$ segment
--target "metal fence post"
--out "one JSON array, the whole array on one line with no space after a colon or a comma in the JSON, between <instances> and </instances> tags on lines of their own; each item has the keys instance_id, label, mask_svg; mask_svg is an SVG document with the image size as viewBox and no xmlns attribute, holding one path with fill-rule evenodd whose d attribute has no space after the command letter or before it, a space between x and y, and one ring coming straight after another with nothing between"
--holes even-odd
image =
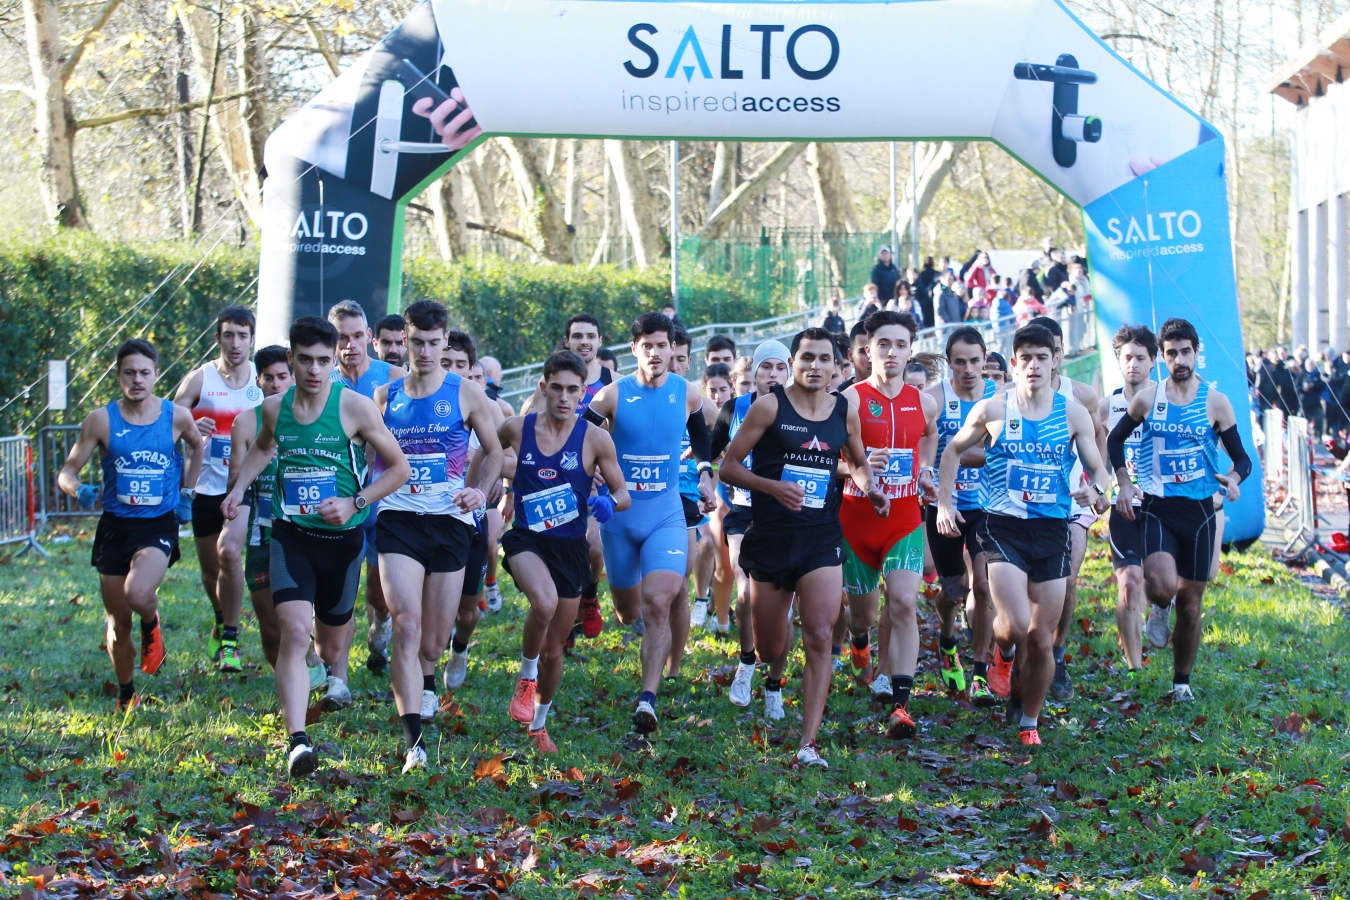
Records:
<instances>
[{"instance_id":1,"label":"metal fence post","mask_svg":"<svg viewBox=\"0 0 1350 900\"><path fill-rule=\"evenodd\" d=\"M35 550L45 557L49 555L37 540L37 527L32 448L31 440L25 435L0 437L0 545L23 543L17 555L21 555L29 550Z\"/></svg>"}]
</instances>

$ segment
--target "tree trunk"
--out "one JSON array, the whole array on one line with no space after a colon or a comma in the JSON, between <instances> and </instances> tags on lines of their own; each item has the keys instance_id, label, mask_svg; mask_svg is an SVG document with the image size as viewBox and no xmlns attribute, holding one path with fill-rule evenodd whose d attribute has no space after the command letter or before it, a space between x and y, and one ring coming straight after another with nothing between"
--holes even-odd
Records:
<instances>
[{"instance_id":1,"label":"tree trunk","mask_svg":"<svg viewBox=\"0 0 1350 900\"><path fill-rule=\"evenodd\" d=\"M733 193L736 187L737 165L736 143L723 141L715 143L713 169L709 188L707 210L714 211Z\"/></svg>"},{"instance_id":2,"label":"tree trunk","mask_svg":"<svg viewBox=\"0 0 1350 900\"><path fill-rule=\"evenodd\" d=\"M547 260L558 263L569 264L575 262L575 242L563 215L562 205L559 201L548 178L541 143L523 138L504 138L499 142L507 157L522 198L523 218L528 224L527 230L536 242L536 251Z\"/></svg>"},{"instance_id":3,"label":"tree trunk","mask_svg":"<svg viewBox=\"0 0 1350 900\"><path fill-rule=\"evenodd\" d=\"M731 194L710 213L698 236L706 240L718 239L725 235L745 208L775 184L777 180L805 150L807 145L799 142L785 143L761 168L745 181L739 184Z\"/></svg>"},{"instance_id":4,"label":"tree trunk","mask_svg":"<svg viewBox=\"0 0 1350 900\"><path fill-rule=\"evenodd\" d=\"M943 141L935 143L915 143L912 151L919 154L917 162L917 191L915 196L907 194L901 199L893 225L900 225L894 229L904 236L895 256L901 260L909 258L913 243L913 237L909 225L915 218L922 219L958 158L967 146L966 142Z\"/></svg>"},{"instance_id":5,"label":"tree trunk","mask_svg":"<svg viewBox=\"0 0 1350 900\"><path fill-rule=\"evenodd\" d=\"M433 214L434 237L440 257L448 262L463 256L465 252L464 227L463 219L455 203L456 193L454 182L458 176L457 172L453 169L444 174L429 190L429 199Z\"/></svg>"},{"instance_id":6,"label":"tree trunk","mask_svg":"<svg viewBox=\"0 0 1350 900\"><path fill-rule=\"evenodd\" d=\"M660 225L660 211L657 198L651 189L640 159L637 142L606 139L604 143L606 155L614 175L622 221L633 243L634 260L640 268L654 265L669 252L669 242Z\"/></svg>"},{"instance_id":7,"label":"tree trunk","mask_svg":"<svg viewBox=\"0 0 1350 900\"><path fill-rule=\"evenodd\" d=\"M809 146L807 162L811 177L818 215L818 221L823 233L825 250L829 268L829 284L842 290L846 282L847 266L846 236L854 227L854 215L850 193L837 147L829 142L812 142Z\"/></svg>"},{"instance_id":8,"label":"tree trunk","mask_svg":"<svg viewBox=\"0 0 1350 900\"><path fill-rule=\"evenodd\" d=\"M34 89L35 125L41 158L39 182L44 205L49 221L61 228L87 229L89 225L78 189L74 164L75 120L65 92L66 76L56 0L23 0L26 37Z\"/></svg>"},{"instance_id":9,"label":"tree trunk","mask_svg":"<svg viewBox=\"0 0 1350 900\"><path fill-rule=\"evenodd\" d=\"M200 221L200 209L195 200L193 188L196 163L196 154L192 139L190 111L183 107L176 115L177 125L175 138L176 168L180 199L179 204L180 226L183 236L191 236L196 223ZM182 107L190 102L190 53L187 47L186 35L181 23L175 23L175 99Z\"/></svg>"}]
</instances>

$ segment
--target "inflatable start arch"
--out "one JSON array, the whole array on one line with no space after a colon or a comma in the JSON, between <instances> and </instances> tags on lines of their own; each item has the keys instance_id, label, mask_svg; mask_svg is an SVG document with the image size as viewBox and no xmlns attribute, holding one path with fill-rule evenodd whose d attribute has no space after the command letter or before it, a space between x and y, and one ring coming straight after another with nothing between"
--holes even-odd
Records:
<instances>
[{"instance_id":1,"label":"inflatable start arch","mask_svg":"<svg viewBox=\"0 0 1350 900\"><path fill-rule=\"evenodd\" d=\"M627 2L623 0L428 0L354 65L281 125L267 143L260 283L260 336L269 342L283 338L294 315L323 313L337 299L355 298L374 320L399 304L404 206L484 135L773 140L992 139L1083 208L1102 347L1120 324L1187 317L1203 336L1200 371L1233 399L1243 440L1253 447L1228 216L1224 142L1217 131L1118 57L1056 0L895 0L891 2ZM1259 466L1240 501L1231 506L1225 537L1236 540L1259 537L1265 519ZM902 45L906 58L899 74L891 64ZM1109 358L1101 368L1109 382L1117 373Z\"/></svg>"}]
</instances>

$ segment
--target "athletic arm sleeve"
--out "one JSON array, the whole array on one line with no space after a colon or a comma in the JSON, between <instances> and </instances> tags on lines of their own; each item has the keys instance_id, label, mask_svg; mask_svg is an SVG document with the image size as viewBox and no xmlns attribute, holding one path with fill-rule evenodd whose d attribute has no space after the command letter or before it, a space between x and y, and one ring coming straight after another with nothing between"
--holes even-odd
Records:
<instances>
[{"instance_id":1,"label":"athletic arm sleeve","mask_svg":"<svg viewBox=\"0 0 1350 900\"><path fill-rule=\"evenodd\" d=\"M606 423L605 417L594 411L589 407L581 414L585 420L599 427L603 427Z\"/></svg>"},{"instance_id":2,"label":"athletic arm sleeve","mask_svg":"<svg viewBox=\"0 0 1350 900\"><path fill-rule=\"evenodd\" d=\"M688 416L686 424L693 456L698 462L710 462L712 457L710 455L711 444L709 431L701 406Z\"/></svg>"},{"instance_id":3,"label":"athletic arm sleeve","mask_svg":"<svg viewBox=\"0 0 1350 900\"><path fill-rule=\"evenodd\" d=\"M710 458L715 459L723 455L730 440L730 429L735 397L721 407L711 435Z\"/></svg>"},{"instance_id":4,"label":"athletic arm sleeve","mask_svg":"<svg viewBox=\"0 0 1350 900\"><path fill-rule=\"evenodd\" d=\"M1134 419L1130 413L1126 412L1111 431L1107 439L1107 447L1109 462L1113 473L1126 466L1125 444L1130 434L1141 424L1142 420Z\"/></svg>"},{"instance_id":5,"label":"athletic arm sleeve","mask_svg":"<svg viewBox=\"0 0 1350 900\"><path fill-rule=\"evenodd\" d=\"M1225 430L1218 433L1225 450L1233 461L1234 471L1238 477L1240 482L1246 479L1252 471L1252 464L1243 444L1235 424Z\"/></svg>"}]
</instances>

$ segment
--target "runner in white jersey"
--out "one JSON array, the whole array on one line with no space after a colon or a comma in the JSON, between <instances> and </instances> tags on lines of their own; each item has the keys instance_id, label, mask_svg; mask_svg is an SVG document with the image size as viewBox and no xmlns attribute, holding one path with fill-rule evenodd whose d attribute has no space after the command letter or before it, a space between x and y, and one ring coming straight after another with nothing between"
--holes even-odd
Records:
<instances>
[{"instance_id":1,"label":"runner in white jersey","mask_svg":"<svg viewBox=\"0 0 1350 900\"><path fill-rule=\"evenodd\" d=\"M1115 571L1117 593L1116 620L1119 641L1126 665L1126 676L1133 682L1142 664L1142 641L1141 626L1146 604L1143 567L1144 553L1142 515L1131 521L1114 508L1110 512L1109 527L1112 565ZM1123 325L1113 338L1113 346L1123 379L1123 387L1117 389L1102 403L1108 428L1113 429L1125 415L1133 398L1141 392L1147 394L1152 384L1150 377L1157 358L1157 338L1146 325ZM1133 479L1143 438L1142 426L1131 433L1125 444L1126 465ZM1140 495L1134 504L1136 512L1143 501Z\"/></svg>"},{"instance_id":2,"label":"runner in white jersey","mask_svg":"<svg viewBox=\"0 0 1350 900\"><path fill-rule=\"evenodd\" d=\"M217 315L216 339L220 352L218 358L192 371L179 386L173 402L190 410L204 443L201 451L189 450L185 480L191 511L191 519L203 586L213 608L215 623L208 644L208 654L221 672L236 672L242 669L238 651L238 634L245 587L243 557L248 531L246 518L228 522L221 516L220 505L227 491L232 426L236 416L259 405L264 397L256 382L256 370L250 358L255 332L255 317L249 309L231 305Z\"/></svg>"},{"instance_id":3,"label":"runner in white jersey","mask_svg":"<svg viewBox=\"0 0 1350 900\"><path fill-rule=\"evenodd\" d=\"M1087 531L1098 517L1091 506L1074 502L1070 523L1070 538L1072 543L1071 568L1066 584L1066 596L1055 636L1054 648L1055 670L1050 689L1050 697L1058 703L1065 703L1072 699L1073 689L1065 658L1067 640L1074 620L1077 580L1086 550ZM1093 387L1062 374L1063 356L1062 328L1054 318L1039 316L1027 323L1041 325L1051 332L1055 341L1055 376L1054 389L1061 395L1075 400L1087 410L1094 423L1098 453L1104 460L1106 430L1104 421L1100 416L1101 399ZM1076 460L1071 479L1075 486L1087 483L1082 463Z\"/></svg>"}]
</instances>

